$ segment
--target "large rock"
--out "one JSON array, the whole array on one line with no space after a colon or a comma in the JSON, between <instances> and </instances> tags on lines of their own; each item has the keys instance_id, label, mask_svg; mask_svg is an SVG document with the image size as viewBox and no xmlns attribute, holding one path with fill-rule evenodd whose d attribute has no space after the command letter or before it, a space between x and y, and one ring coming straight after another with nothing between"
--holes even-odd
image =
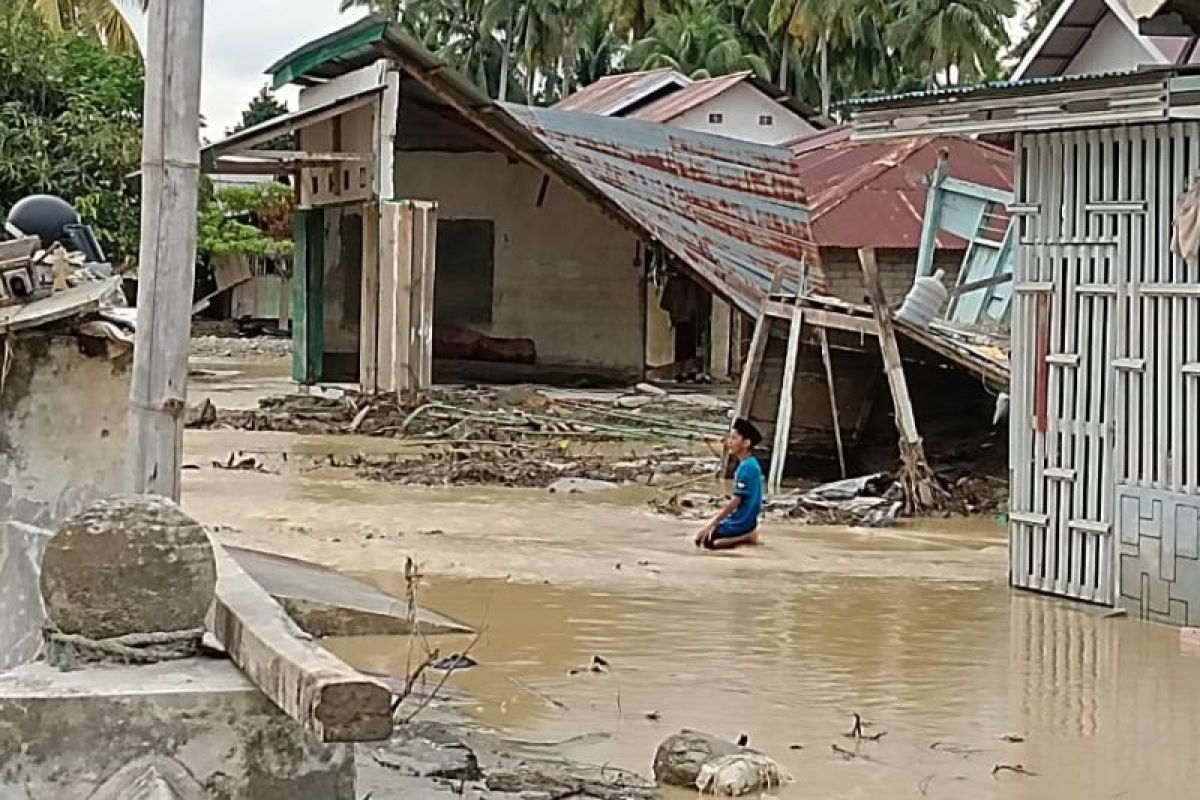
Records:
<instances>
[{"instance_id":1,"label":"large rock","mask_svg":"<svg viewBox=\"0 0 1200 800\"><path fill-rule=\"evenodd\" d=\"M120 496L99 501L64 522L47 547L41 575L41 590L49 619L63 632L103 639L135 633L168 632L201 628L214 595L216 572L211 544L203 527L168 500L151 496Z\"/></svg>"},{"instance_id":2,"label":"large rock","mask_svg":"<svg viewBox=\"0 0 1200 800\"><path fill-rule=\"evenodd\" d=\"M662 741L656 752L653 766L654 776L658 782L665 785L694 788L702 767L710 760L744 752L743 748L714 736L696 731L684 730Z\"/></svg>"}]
</instances>

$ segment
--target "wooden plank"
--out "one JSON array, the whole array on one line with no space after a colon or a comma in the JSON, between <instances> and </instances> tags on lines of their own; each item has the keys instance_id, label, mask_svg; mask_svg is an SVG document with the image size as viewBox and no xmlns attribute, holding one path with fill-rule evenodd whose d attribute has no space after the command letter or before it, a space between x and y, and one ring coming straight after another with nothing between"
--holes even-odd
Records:
<instances>
[{"instance_id":1,"label":"wooden plank","mask_svg":"<svg viewBox=\"0 0 1200 800\"><path fill-rule=\"evenodd\" d=\"M964 284L960 284L954 287L948 294L952 297L961 296L961 295L982 289L991 288L1011 282L1013 278L1012 274L1008 273L1002 273L983 279ZM953 315L947 314L948 317Z\"/></svg>"},{"instance_id":2,"label":"wooden plank","mask_svg":"<svg viewBox=\"0 0 1200 800\"><path fill-rule=\"evenodd\" d=\"M1010 511L1010 519L1021 524L1035 527L1046 528L1049 524L1049 519L1047 515L1040 513L1032 512Z\"/></svg>"},{"instance_id":3,"label":"wooden plank","mask_svg":"<svg viewBox=\"0 0 1200 800\"><path fill-rule=\"evenodd\" d=\"M874 319L849 315L838 312L806 307L805 312L805 322L811 326L839 330L873 336L878 336L878 327ZM774 318L786 320L792 318L792 305L777 301L771 301L768 307L768 314Z\"/></svg>"},{"instance_id":4,"label":"wooden plank","mask_svg":"<svg viewBox=\"0 0 1200 800\"><path fill-rule=\"evenodd\" d=\"M1085 532L1092 534L1108 535L1111 531L1111 523L1100 521L1093 521L1080 519L1070 520L1068 524L1069 530Z\"/></svg>"},{"instance_id":5,"label":"wooden plank","mask_svg":"<svg viewBox=\"0 0 1200 800\"><path fill-rule=\"evenodd\" d=\"M1176 295L1165 303L1169 316L1166 324L1172 333L1170 340L1170 370L1167 377L1170 388L1170 415L1166 422L1170 429L1169 476L1171 491L1181 492L1184 488L1185 419L1183 414L1184 400L1184 379L1182 373L1185 345L1182 321L1186 298ZM1186 146L1183 123L1172 123L1174 180L1170 190L1172 201L1187 191L1189 181L1184 172L1184 154ZM1171 262L1170 279L1174 285L1186 285L1186 267L1182 259L1177 257L1169 246L1164 245L1167 257ZM1197 296L1200 296L1200 286L1196 286Z\"/></svg>"},{"instance_id":6,"label":"wooden plank","mask_svg":"<svg viewBox=\"0 0 1200 800\"><path fill-rule=\"evenodd\" d=\"M62 291L52 296L20 305L0 307L0 333L38 327L73 317L98 311L105 297L120 290L121 278L114 277L102 281L85 283Z\"/></svg>"},{"instance_id":7,"label":"wooden plank","mask_svg":"<svg viewBox=\"0 0 1200 800\"><path fill-rule=\"evenodd\" d=\"M819 328L818 332L820 340L830 402L832 423L840 469L842 478L848 477L840 421L832 363L827 334L824 328Z\"/></svg>"},{"instance_id":8,"label":"wooden plank","mask_svg":"<svg viewBox=\"0 0 1200 800\"><path fill-rule=\"evenodd\" d=\"M324 214L322 209L299 210L294 214L295 246L292 313L293 321L293 378L297 383L310 385L318 382L323 374L324 330Z\"/></svg>"},{"instance_id":9,"label":"wooden plank","mask_svg":"<svg viewBox=\"0 0 1200 800\"><path fill-rule=\"evenodd\" d=\"M1046 362L1049 364L1062 367L1078 367L1080 363L1080 355L1077 353L1052 353L1046 356Z\"/></svg>"},{"instance_id":10,"label":"wooden plank","mask_svg":"<svg viewBox=\"0 0 1200 800\"><path fill-rule=\"evenodd\" d=\"M793 415L795 378L799 359L801 335L805 313L801 303L801 295L798 294L790 326L784 371L780 391L772 454L767 485L768 494L778 494L781 488L789 445L790 432Z\"/></svg>"},{"instance_id":11,"label":"wooden plank","mask_svg":"<svg viewBox=\"0 0 1200 800\"><path fill-rule=\"evenodd\" d=\"M1044 474L1048 479L1066 482L1074 482L1076 479L1076 470L1067 468L1055 467L1057 468L1047 468Z\"/></svg>"},{"instance_id":12,"label":"wooden plank","mask_svg":"<svg viewBox=\"0 0 1200 800\"><path fill-rule=\"evenodd\" d=\"M436 203L427 201L415 201L414 205L422 220L420 228L420 249L414 256L414 269L419 271L421 277L420 292L414 291L414 301L420 304L420 324L413 329L417 339L414 344L419 354L419 389L426 390L432 386L433 355L433 339L435 307L436 253L438 215Z\"/></svg>"},{"instance_id":13,"label":"wooden plank","mask_svg":"<svg viewBox=\"0 0 1200 800\"><path fill-rule=\"evenodd\" d=\"M395 373L395 350L397 346L397 308L395 298L399 290L396 257L399 234L399 215L397 203L383 200L380 204L379 265L379 286L377 354L377 384L382 392L396 392L399 385L398 377Z\"/></svg>"},{"instance_id":14,"label":"wooden plank","mask_svg":"<svg viewBox=\"0 0 1200 800\"><path fill-rule=\"evenodd\" d=\"M263 588L248 576L225 549L214 542L218 579L209 628L236 665L284 712L323 742L358 742L387 740L392 733L391 694L386 687L349 667L307 637Z\"/></svg>"},{"instance_id":15,"label":"wooden plank","mask_svg":"<svg viewBox=\"0 0 1200 800\"><path fill-rule=\"evenodd\" d=\"M1051 281L1042 281L1034 281L1017 283L1014 287L1014 291L1019 294L1049 294L1055 291L1055 284Z\"/></svg>"},{"instance_id":16,"label":"wooden plank","mask_svg":"<svg viewBox=\"0 0 1200 800\"><path fill-rule=\"evenodd\" d=\"M1012 332L1009 439L1010 508L1026 507L1030 501L1027 480L1029 465L1028 443L1029 431L1026 396L1027 303L1028 298L1014 293L1011 326ZM1035 137L1019 133L1016 138L1014 171L1017 202L1008 208L1017 217L1014 221L1018 243L1025 232L1021 229L1035 222L1041 206L1029 202L1033 193L1032 175L1036 174L1037 155L1034 144ZM1008 527L1009 545L1010 583L1019 587L1027 587L1028 563L1032 532L1010 515ZM1017 246L1014 268L1014 286L1028 281L1036 250ZM1013 205L1032 210L1023 215L1013 212ZM1035 217L1032 221L1025 219L1026 215Z\"/></svg>"},{"instance_id":17,"label":"wooden plank","mask_svg":"<svg viewBox=\"0 0 1200 800\"><path fill-rule=\"evenodd\" d=\"M1200 285L1191 284L1189 285L1178 285L1159 283L1153 283L1149 284L1144 284L1141 288L1141 292L1145 295L1153 297L1200 297Z\"/></svg>"},{"instance_id":18,"label":"wooden plank","mask_svg":"<svg viewBox=\"0 0 1200 800\"><path fill-rule=\"evenodd\" d=\"M774 317L769 312L773 295L777 293L782 285L784 271L780 267L773 276L756 321L740 382L734 409L736 418L747 418L757 389L758 381ZM721 460L720 473L724 474L729 468L729 454L726 446Z\"/></svg>"},{"instance_id":19,"label":"wooden plank","mask_svg":"<svg viewBox=\"0 0 1200 800\"><path fill-rule=\"evenodd\" d=\"M365 394L374 394L380 391L379 376L379 358L380 272L380 256L379 239L381 219L378 202L364 203L362 215L363 233L362 279L360 327L360 389Z\"/></svg>"},{"instance_id":20,"label":"wooden plank","mask_svg":"<svg viewBox=\"0 0 1200 800\"><path fill-rule=\"evenodd\" d=\"M1130 256L1127 260L1128 265L1126 329L1128 333L1127 349L1124 355L1128 359L1141 361L1145 370L1145 355L1142 343L1142 299L1140 293L1144 263L1145 234L1149 224L1149 215L1144 215L1130 220L1131 233ZM1140 413L1145 397L1145 379L1129 375L1127 381L1128 391L1126 407L1133 410L1125 415L1128 453L1127 482L1140 486L1143 474L1143 420ZM1130 142L1130 162L1131 168L1130 193L1150 197L1145 182L1147 150L1142 127L1128 129L1127 137Z\"/></svg>"},{"instance_id":21,"label":"wooden plank","mask_svg":"<svg viewBox=\"0 0 1200 800\"><path fill-rule=\"evenodd\" d=\"M1170 343L1174 336L1169 329L1169 303L1162 298L1154 298L1154 325L1157 347L1157 357L1154 361L1152 373L1157 378L1156 385L1155 447L1156 461L1155 477L1157 485L1164 490L1169 489L1171 468L1170 413ZM1155 247L1158 267L1154 279L1160 282L1170 282L1172 253L1169 246L1174 202L1170 177L1172 173L1171 144L1171 125L1156 125L1159 139L1159 169L1157 177L1159 204L1157 211L1158 226Z\"/></svg>"}]
</instances>

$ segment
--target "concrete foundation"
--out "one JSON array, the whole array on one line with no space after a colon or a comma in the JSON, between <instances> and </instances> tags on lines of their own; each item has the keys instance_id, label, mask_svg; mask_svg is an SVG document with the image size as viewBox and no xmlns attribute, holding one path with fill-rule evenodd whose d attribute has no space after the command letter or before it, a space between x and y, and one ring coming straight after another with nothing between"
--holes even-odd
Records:
<instances>
[{"instance_id":1,"label":"concrete foundation","mask_svg":"<svg viewBox=\"0 0 1200 800\"><path fill-rule=\"evenodd\" d=\"M145 667L103 667L62 673L42 664L28 665L0 674L0 797L4 800L42 800L49 798L107 798L172 797L203 800L355 800L354 758L351 745L324 745L308 735L278 709L229 661L193 659Z\"/></svg>"},{"instance_id":2,"label":"concrete foundation","mask_svg":"<svg viewBox=\"0 0 1200 800\"><path fill-rule=\"evenodd\" d=\"M126 459L130 356L111 361L104 353L103 341L95 343L99 353L83 353L81 340L73 335L34 331L10 335L7 340L13 351L0 392L0 520L13 520L50 529L91 502L124 491L127 481Z\"/></svg>"}]
</instances>

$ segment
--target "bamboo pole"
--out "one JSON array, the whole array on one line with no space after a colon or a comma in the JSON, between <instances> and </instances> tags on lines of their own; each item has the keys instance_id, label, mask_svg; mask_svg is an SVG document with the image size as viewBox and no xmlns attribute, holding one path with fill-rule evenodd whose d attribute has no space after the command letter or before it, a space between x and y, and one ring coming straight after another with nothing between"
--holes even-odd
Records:
<instances>
[{"instance_id":1,"label":"bamboo pole","mask_svg":"<svg viewBox=\"0 0 1200 800\"><path fill-rule=\"evenodd\" d=\"M199 135L203 0L176 0L150 3L146 60L145 111L142 169L142 199L137 332L131 398L131 460L134 491L179 499L183 420L186 403L187 362L190 346L190 327L196 245L198 186L200 168Z\"/></svg>"}]
</instances>

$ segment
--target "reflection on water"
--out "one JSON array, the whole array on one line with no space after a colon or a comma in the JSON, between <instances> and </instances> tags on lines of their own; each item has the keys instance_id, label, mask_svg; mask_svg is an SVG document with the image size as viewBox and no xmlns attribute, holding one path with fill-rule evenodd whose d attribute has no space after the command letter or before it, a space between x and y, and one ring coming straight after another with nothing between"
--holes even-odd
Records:
<instances>
[{"instance_id":1,"label":"reflection on water","mask_svg":"<svg viewBox=\"0 0 1200 800\"><path fill-rule=\"evenodd\" d=\"M772 585L755 576L736 589L700 594L605 595L494 581L436 582L423 595L434 608L474 622L486 620L487 633L475 652L482 665L451 680L480 700L473 710L480 720L521 737L552 741L599 730L612 737L572 748L574 757L646 771L656 743L682 726L709 730L731 738L746 732L753 745L780 759L801 781L781 794L787 797L906 798L1195 797L1200 773L1194 735L1200 711L1199 657L1180 651L1177 631L1120 620L993 585L823 576ZM354 662L377 669L403 669L404 639L332 641L332 649ZM857 745L843 737L856 710L887 734L880 742ZM613 663L610 674L569 674L595 654ZM991 773L997 764L1022 765L1037 776ZM869 757L846 761L830 749L833 743ZM445 652L465 646L464 639L437 640ZM389 575L375 576L386 588L397 589Z\"/></svg>"}]
</instances>

